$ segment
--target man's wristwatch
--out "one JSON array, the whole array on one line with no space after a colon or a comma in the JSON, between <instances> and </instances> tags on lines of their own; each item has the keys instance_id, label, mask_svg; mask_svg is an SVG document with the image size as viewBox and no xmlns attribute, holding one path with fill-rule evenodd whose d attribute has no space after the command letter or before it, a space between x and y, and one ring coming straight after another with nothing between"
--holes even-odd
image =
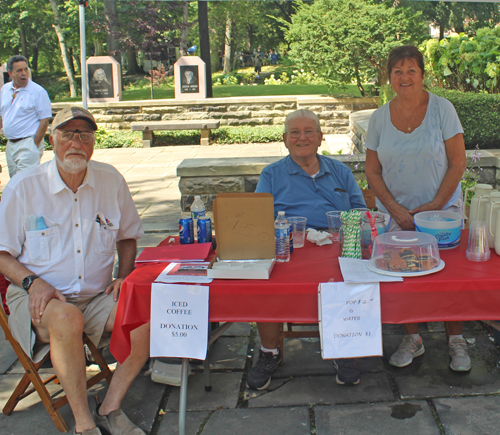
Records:
<instances>
[{"instance_id":1,"label":"man's wristwatch","mask_svg":"<svg viewBox=\"0 0 500 435\"><path fill-rule=\"evenodd\" d=\"M39 278L39 276L35 275L29 275L24 278L22 282L22 287L28 292L33 283L35 279Z\"/></svg>"}]
</instances>

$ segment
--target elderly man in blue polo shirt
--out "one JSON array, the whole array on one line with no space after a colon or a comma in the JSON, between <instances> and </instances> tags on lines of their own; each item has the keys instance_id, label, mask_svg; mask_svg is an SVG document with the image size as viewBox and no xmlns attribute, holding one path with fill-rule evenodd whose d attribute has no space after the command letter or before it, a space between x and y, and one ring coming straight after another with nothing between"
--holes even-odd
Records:
<instances>
[{"instance_id":1,"label":"elderly man in blue polo shirt","mask_svg":"<svg viewBox=\"0 0 500 435\"><path fill-rule=\"evenodd\" d=\"M275 215L280 211L285 211L287 216L306 216L308 228L328 228L326 212L334 210L343 211L366 206L361 192L351 171L345 164L317 153L323 138L318 117L312 111L301 109L289 114L285 121L284 143L290 155L268 166L262 172L255 192L267 192L273 194ZM269 386L272 374L278 367L281 361L281 352L278 348L280 323L257 323L262 345L258 360L247 377L247 388L262 390ZM354 385L359 383L359 372L354 360L345 359L333 361L337 372L336 382L341 385Z\"/></svg>"}]
</instances>

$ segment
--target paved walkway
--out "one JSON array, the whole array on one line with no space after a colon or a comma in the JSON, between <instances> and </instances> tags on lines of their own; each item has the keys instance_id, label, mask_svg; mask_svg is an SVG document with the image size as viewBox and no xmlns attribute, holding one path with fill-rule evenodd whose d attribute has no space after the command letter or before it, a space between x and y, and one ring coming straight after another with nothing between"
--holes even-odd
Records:
<instances>
[{"instance_id":1,"label":"paved walkway","mask_svg":"<svg viewBox=\"0 0 500 435\"><path fill-rule=\"evenodd\" d=\"M361 359L362 382L356 387L341 387L336 384L332 363L321 359L318 339L285 339L285 363L276 371L269 389L260 393L245 389L246 377L260 345L254 325L241 323L235 324L216 342L212 356L212 392L204 391L203 374L199 366L192 366L193 375L189 378L187 435L257 435L270 433L288 435L364 435L372 434L395 435L454 435L497 434L500 403L500 350L479 322L466 322L464 334L469 342L473 368L470 373L455 373L450 370L443 324L431 323L420 326L427 352L407 368L397 369L388 365L388 356L395 351L402 337L403 329L400 325L384 325L384 357ZM140 149L95 150L94 158L114 165L123 173L129 185L146 231L140 246L154 246L168 234L177 232L180 194L177 187L176 166L184 158L284 155L288 153L281 144L236 146L187 146ZM177 434L179 388L153 383L146 366L134 383L122 406L132 419L151 435ZM0 435L45 435L58 433L37 396L33 395L21 402L11 416L0 415ZM23 372L12 351L0 332L0 408L4 405ZM103 397L106 387L100 383L89 392L89 402L96 395ZM73 421L69 407L65 406L60 410L71 428ZM0 189L9 181L5 170L0 176ZM5 156L0 152L0 164L5 168ZM52 158L52 152L47 152L43 160ZM47 368L43 371L50 374L53 369ZM112 355L106 357L112 362Z\"/></svg>"}]
</instances>

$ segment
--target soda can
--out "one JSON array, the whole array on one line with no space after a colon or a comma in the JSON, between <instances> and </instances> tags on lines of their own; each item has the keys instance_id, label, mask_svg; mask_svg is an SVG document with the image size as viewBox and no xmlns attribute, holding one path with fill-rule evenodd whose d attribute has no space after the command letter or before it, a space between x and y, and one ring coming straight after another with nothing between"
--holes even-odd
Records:
<instances>
[{"instance_id":1,"label":"soda can","mask_svg":"<svg viewBox=\"0 0 500 435\"><path fill-rule=\"evenodd\" d=\"M289 227L289 243L290 253L293 253L294 248L293 247L293 229L291 225Z\"/></svg>"},{"instance_id":2,"label":"soda can","mask_svg":"<svg viewBox=\"0 0 500 435\"><path fill-rule=\"evenodd\" d=\"M198 218L197 225L197 235L198 243L212 243L212 226L211 221L209 217L204 216Z\"/></svg>"},{"instance_id":3,"label":"soda can","mask_svg":"<svg viewBox=\"0 0 500 435\"><path fill-rule=\"evenodd\" d=\"M181 244L189 244L194 243L193 218L181 218L179 221L179 240Z\"/></svg>"}]
</instances>

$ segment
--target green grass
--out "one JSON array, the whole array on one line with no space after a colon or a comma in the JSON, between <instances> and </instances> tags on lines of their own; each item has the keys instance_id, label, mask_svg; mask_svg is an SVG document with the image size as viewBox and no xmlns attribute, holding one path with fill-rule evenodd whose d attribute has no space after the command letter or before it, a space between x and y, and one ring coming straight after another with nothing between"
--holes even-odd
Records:
<instances>
[{"instance_id":1,"label":"green grass","mask_svg":"<svg viewBox=\"0 0 500 435\"><path fill-rule=\"evenodd\" d=\"M213 97L218 98L256 96L302 95L321 95L332 96L355 97L362 97L356 85L347 85L345 89L334 90L331 94L327 85L285 85L275 86L258 84L256 85L222 85L213 87ZM150 89L137 89L139 90L124 91L122 101L140 100L147 100L151 99L151 94ZM176 96L173 88L155 88L154 93L154 99L172 99Z\"/></svg>"},{"instance_id":2,"label":"green grass","mask_svg":"<svg viewBox=\"0 0 500 435\"><path fill-rule=\"evenodd\" d=\"M362 97L356 85L350 84L343 88L330 91L327 85L264 85L264 78L273 73L277 79L284 71L290 77L297 68L292 66L275 65L277 66L266 66L262 68L261 78L256 80L256 84L213 86L213 98L260 96L297 95L316 95L346 97ZM34 80L47 89L53 102L64 102L81 101L81 97L69 98L67 79L63 73L47 75L40 75ZM151 100L151 91L148 76L135 76L131 77L123 76L124 88L122 96L122 101ZM168 83L154 89L154 99L175 99L173 79L169 78ZM239 69L230 73L241 81L249 74L253 73L253 67ZM212 74L213 82L226 76L220 72ZM78 83L80 78L78 75L77 79ZM78 90L80 91L79 82Z\"/></svg>"},{"instance_id":3,"label":"green grass","mask_svg":"<svg viewBox=\"0 0 500 435\"><path fill-rule=\"evenodd\" d=\"M267 85L261 85L259 84L255 86L251 85L225 85L213 87L213 94L214 98L246 96L268 96L291 95L320 95L329 96L360 97L361 95L356 85L348 85L346 89L334 90L331 94L327 85L281 85L277 86Z\"/></svg>"}]
</instances>

